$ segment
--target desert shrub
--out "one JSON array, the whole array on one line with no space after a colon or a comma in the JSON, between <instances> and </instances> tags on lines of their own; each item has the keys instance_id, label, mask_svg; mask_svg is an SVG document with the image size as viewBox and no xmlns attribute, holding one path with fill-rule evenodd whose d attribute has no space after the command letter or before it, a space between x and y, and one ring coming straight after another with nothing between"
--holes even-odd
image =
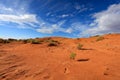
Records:
<instances>
[{"instance_id":1,"label":"desert shrub","mask_svg":"<svg viewBox=\"0 0 120 80\"><path fill-rule=\"evenodd\" d=\"M83 49L83 45L82 44L78 44L77 48L80 50Z\"/></svg>"},{"instance_id":2,"label":"desert shrub","mask_svg":"<svg viewBox=\"0 0 120 80\"><path fill-rule=\"evenodd\" d=\"M71 53L70 55L70 59L75 59L76 55L76 53Z\"/></svg>"},{"instance_id":3,"label":"desert shrub","mask_svg":"<svg viewBox=\"0 0 120 80\"><path fill-rule=\"evenodd\" d=\"M97 38L96 41L100 41L104 39L105 38L101 36Z\"/></svg>"},{"instance_id":4,"label":"desert shrub","mask_svg":"<svg viewBox=\"0 0 120 80\"><path fill-rule=\"evenodd\" d=\"M19 39L18 42L22 42L23 40L24 39Z\"/></svg>"},{"instance_id":5,"label":"desert shrub","mask_svg":"<svg viewBox=\"0 0 120 80\"><path fill-rule=\"evenodd\" d=\"M56 46L61 43L58 41L52 40L48 40L49 43L48 46Z\"/></svg>"},{"instance_id":6,"label":"desert shrub","mask_svg":"<svg viewBox=\"0 0 120 80\"><path fill-rule=\"evenodd\" d=\"M17 41L17 39L15 39L9 38L8 41L12 42L13 41Z\"/></svg>"},{"instance_id":7,"label":"desert shrub","mask_svg":"<svg viewBox=\"0 0 120 80\"><path fill-rule=\"evenodd\" d=\"M37 39L39 39L39 37L34 38Z\"/></svg>"},{"instance_id":8,"label":"desert shrub","mask_svg":"<svg viewBox=\"0 0 120 80\"><path fill-rule=\"evenodd\" d=\"M24 44L28 43L27 39L23 39L25 40L21 40Z\"/></svg>"},{"instance_id":9,"label":"desert shrub","mask_svg":"<svg viewBox=\"0 0 120 80\"><path fill-rule=\"evenodd\" d=\"M33 39L26 39L22 41L25 43L32 43Z\"/></svg>"},{"instance_id":10,"label":"desert shrub","mask_svg":"<svg viewBox=\"0 0 120 80\"><path fill-rule=\"evenodd\" d=\"M34 39L30 42L33 44L39 44L42 43L38 40Z\"/></svg>"},{"instance_id":11,"label":"desert shrub","mask_svg":"<svg viewBox=\"0 0 120 80\"><path fill-rule=\"evenodd\" d=\"M25 43L37 44L41 44L41 41L37 39L26 39L22 40L23 42L24 43L27 44Z\"/></svg>"},{"instance_id":12,"label":"desert shrub","mask_svg":"<svg viewBox=\"0 0 120 80\"><path fill-rule=\"evenodd\" d=\"M46 37L48 38L44 38L44 42L49 42L53 39L50 37Z\"/></svg>"},{"instance_id":13,"label":"desert shrub","mask_svg":"<svg viewBox=\"0 0 120 80\"><path fill-rule=\"evenodd\" d=\"M0 43L3 43L4 40L0 38Z\"/></svg>"},{"instance_id":14,"label":"desert shrub","mask_svg":"<svg viewBox=\"0 0 120 80\"><path fill-rule=\"evenodd\" d=\"M35 39L27 39L27 43L33 43L31 42Z\"/></svg>"},{"instance_id":15,"label":"desert shrub","mask_svg":"<svg viewBox=\"0 0 120 80\"><path fill-rule=\"evenodd\" d=\"M4 38L3 43L10 43L10 41L6 39L5 40Z\"/></svg>"},{"instance_id":16,"label":"desert shrub","mask_svg":"<svg viewBox=\"0 0 120 80\"><path fill-rule=\"evenodd\" d=\"M51 42L54 42L60 44L60 42L55 40L51 40Z\"/></svg>"},{"instance_id":17,"label":"desert shrub","mask_svg":"<svg viewBox=\"0 0 120 80\"><path fill-rule=\"evenodd\" d=\"M49 42L48 46L56 46L59 45L55 42Z\"/></svg>"},{"instance_id":18,"label":"desert shrub","mask_svg":"<svg viewBox=\"0 0 120 80\"><path fill-rule=\"evenodd\" d=\"M10 43L10 41L6 39L1 39L0 37L0 43Z\"/></svg>"}]
</instances>

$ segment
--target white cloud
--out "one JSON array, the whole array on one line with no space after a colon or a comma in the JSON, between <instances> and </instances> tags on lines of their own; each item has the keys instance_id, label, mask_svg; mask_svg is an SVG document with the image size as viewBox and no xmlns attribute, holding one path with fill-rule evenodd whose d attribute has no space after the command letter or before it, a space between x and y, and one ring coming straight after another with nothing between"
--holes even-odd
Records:
<instances>
[{"instance_id":1,"label":"white cloud","mask_svg":"<svg viewBox=\"0 0 120 80\"><path fill-rule=\"evenodd\" d=\"M70 16L68 15L70 14L65 14L60 17L64 18Z\"/></svg>"},{"instance_id":2,"label":"white cloud","mask_svg":"<svg viewBox=\"0 0 120 80\"><path fill-rule=\"evenodd\" d=\"M96 19L89 25L83 24L80 23L82 22L71 22L70 27L66 28L62 27L65 22L66 21L61 21L55 24L49 23L45 21L39 17L39 21L37 18L37 15L33 14L30 14L27 10L27 6L24 2L24 4L17 5L19 4L19 1L14 3L16 4L12 6L13 7L2 5L0 3L0 25L4 25L4 22L9 22L13 23L18 24L18 27L21 28L27 28L28 26L37 31L38 32L42 33L46 33L51 34L55 32L62 32L67 33L71 34L70 33L74 34L75 32L75 34L80 33L80 35L89 35L87 34L91 35L107 33L114 32L120 32L120 4L114 4L109 7L108 8L108 9L101 12L96 13L92 16ZM83 5L76 5L75 8L78 12L82 12L88 10L88 8L87 8ZM72 14L64 14L58 17L64 18L70 16L72 16ZM47 13L46 16L52 16L52 14L51 13ZM53 22L57 21L56 20L54 17ZM87 26L89 26L89 30L88 28Z\"/></svg>"},{"instance_id":3,"label":"white cloud","mask_svg":"<svg viewBox=\"0 0 120 80\"><path fill-rule=\"evenodd\" d=\"M83 24L80 22L75 22L71 23L71 26L70 27L66 29L61 29L64 31L62 32L71 33L75 33L77 37L77 33L79 36L87 36L99 34L112 33L119 33L120 31L120 17L119 19L120 15L120 4L114 4L110 6L109 5L108 9L101 12L96 13L92 16L95 18L93 22L90 24ZM84 8L80 9L81 10L83 9L84 12L84 9L86 10L88 10Z\"/></svg>"},{"instance_id":4,"label":"white cloud","mask_svg":"<svg viewBox=\"0 0 120 80\"><path fill-rule=\"evenodd\" d=\"M60 32L69 33L69 34L75 31L76 30L78 29L74 29L77 27L72 28L74 27L71 28L71 27L66 28L62 27L65 22L64 20L59 22L55 24L49 23L45 21L39 17L39 21L37 18L35 14L30 14L27 9L28 9L28 5L29 6L27 2L24 2L22 3L18 0L14 2L14 6L12 3L8 6L9 5L5 5L0 3L0 25L9 25L5 23L9 22L8 23L10 22L11 25L11 23L15 24L14 23L18 25L15 27L20 28L30 28L37 31L37 32L51 34L55 32ZM64 18L70 16L72 16L72 14L64 14L58 17ZM52 14L50 12L45 15L47 16L54 16L56 15ZM54 21L55 20L56 22L56 19L54 19L53 18L53 23Z\"/></svg>"},{"instance_id":5,"label":"white cloud","mask_svg":"<svg viewBox=\"0 0 120 80\"><path fill-rule=\"evenodd\" d=\"M60 32L58 31L69 33L68 30L67 30L63 28L62 29L62 25L66 22L65 21L61 21L55 24L52 24L45 21L39 17L39 19L38 21L36 16L38 15L33 14L29 14L23 6L22 9L18 10L13 7L12 8L4 6L3 4L0 9L2 12L0 14L0 23L1 23L0 25L3 25L7 23L5 22L10 22L14 24L14 23L18 25L15 27L20 28L30 28L37 31L37 32L51 34L55 32ZM66 17L68 15L62 15L62 17ZM48 15L51 13L47 14Z\"/></svg>"},{"instance_id":6,"label":"white cloud","mask_svg":"<svg viewBox=\"0 0 120 80\"><path fill-rule=\"evenodd\" d=\"M120 4L114 4L110 6L109 5L108 9L101 12L96 13L92 16L95 18L94 22L89 25L94 27L93 28L89 28L89 29L85 31L84 30L82 34L87 35L87 34L94 35L98 34L111 33L119 33L120 31Z\"/></svg>"},{"instance_id":7,"label":"white cloud","mask_svg":"<svg viewBox=\"0 0 120 80\"><path fill-rule=\"evenodd\" d=\"M0 1L0 14L14 14L14 15L18 14L16 15L23 14L27 13L28 15L28 11L29 3L32 1L28 0L30 1L26 0L22 1L18 0L16 0L12 2L9 0L5 0L4 4L3 1Z\"/></svg>"},{"instance_id":8,"label":"white cloud","mask_svg":"<svg viewBox=\"0 0 120 80\"><path fill-rule=\"evenodd\" d=\"M64 14L56 17L61 18L71 17L73 15L71 14Z\"/></svg>"},{"instance_id":9,"label":"white cloud","mask_svg":"<svg viewBox=\"0 0 120 80\"><path fill-rule=\"evenodd\" d=\"M45 22L41 20L40 24L41 23L45 23L41 25L40 26L37 30L37 32L44 33L51 34L55 32L61 31L64 32L64 28L60 27L66 22L64 21L60 21L60 22L56 24L52 24Z\"/></svg>"},{"instance_id":10,"label":"white cloud","mask_svg":"<svg viewBox=\"0 0 120 80\"><path fill-rule=\"evenodd\" d=\"M12 8L8 8L4 6L0 6L0 10L1 14L3 11L7 11L12 12L14 10Z\"/></svg>"},{"instance_id":11,"label":"white cloud","mask_svg":"<svg viewBox=\"0 0 120 80\"><path fill-rule=\"evenodd\" d=\"M71 28L69 28L64 31L67 33L72 33L73 31L73 29Z\"/></svg>"},{"instance_id":12,"label":"white cloud","mask_svg":"<svg viewBox=\"0 0 120 80\"><path fill-rule=\"evenodd\" d=\"M0 25L9 25L5 23L7 23L12 22L10 23L17 24L17 26L15 27L20 28L29 28L27 27L31 28L29 27L35 27L35 23L39 23L37 19L35 14L31 14L27 11L28 5L27 3L29 3L29 1L19 2L21 1L17 0L16 1L10 4L7 4L11 2L10 1L6 1L6 3L5 4L0 1L1 2L0 5L0 22L1 24Z\"/></svg>"},{"instance_id":13,"label":"white cloud","mask_svg":"<svg viewBox=\"0 0 120 80\"><path fill-rule=\"evenodd\" d=\"M47 27L43 26L40 28L36 30L39 32L44 33L51 34L57 30L59 30L59 26L55 25L50 26L52 27Z\"/></svg>"},{"instance_id":14,"label":"white cloud","mask_svg":"<svg viewBox=\"0 0 120 80\"><path fill-rule=\"evenodd\" d=\"M49 12L45 15L48 16L52 13L50 12Z\"/></svg>"},{"instance_id":15,"label":"white cloud","mask_svg":"<svg viewBox=\"0 0 120 80\"><path fill-rule=\"evenodd\" d=\"M4 21L16 23L21 24L26 23L30 23L28 22L32 23L30 22L37 23L38 22L36 18L36 15L31 14L17 15L12 15L0 14L0 21Z\"/></svg>"},{"instance_id":16,"label":"white cloud","mask_svg":"<svg viewBox=\"0 0 120 80\"><path fill-rule=\"evenodd\" d=\"M83 7L85 8L80 9L79 12L80 13L89 9L87 8Z\"/></svg>"},{"instance_id":17,"label":"white cloud","mask_svg":"<svg viewBox=\"0 0 120 80\"><path fill-rule=\"evenodd\" d=\"M59 23L55 24L44 23L44 24L40 26L37 30L37 32L44 33L51 34L55 32L60 32L69 33L69 34L73 32L73 31L76 29L71 27L67 28L63 28L62 25L64 25L65 21L60 21ZM42 22L41 21L41 23L42 23Z\"/></svg>"},{"instance_id":18,"label":"white cloud","mask_svg":"<svg viewBox=\"0 0 120 80\"><path fill-rule=\"evenodd\" d=\"M12 13L13 11L13 9L9 7L3 6L5 5L0 4L0 13L5 13L3 14L8 13Z\"/></svg>"}]
</instances>

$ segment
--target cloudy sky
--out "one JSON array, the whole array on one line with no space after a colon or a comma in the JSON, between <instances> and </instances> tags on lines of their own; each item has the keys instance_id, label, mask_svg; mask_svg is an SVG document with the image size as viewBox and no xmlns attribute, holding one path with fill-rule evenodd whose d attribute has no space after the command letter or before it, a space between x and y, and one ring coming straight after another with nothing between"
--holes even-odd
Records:
<instances>
[{"instance_id":1,"label":"cloudy sky","mask_svg":"<svg viewBox=\"0 0 120 80\"><path fill-rule=\"evenodd\" d=\"M39 37L54 36L73 37L87 37L92 35L110 33L120 33L120 0L0 0L0 37L3 38L30 38Z\"/></svg>"}]
</instances>

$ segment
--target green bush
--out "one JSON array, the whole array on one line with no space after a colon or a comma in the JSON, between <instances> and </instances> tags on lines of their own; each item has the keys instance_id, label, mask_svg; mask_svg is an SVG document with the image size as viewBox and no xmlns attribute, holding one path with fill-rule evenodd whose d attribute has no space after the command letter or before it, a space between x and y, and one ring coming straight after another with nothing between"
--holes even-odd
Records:
<instances>
[{"instance_id":1,"label":"green bush","mask_svg":"<svg viewBox=\"0 0 120 80\"><path fill-rule=\"evenodd\" d=\"M41 44L41 41L37 39L26 39L22 40L23 42L24 43L27 44L25 43L37 44Z\"/></svg>"},{"instance_id":2,"label":"green bush","mask_svg":"<svg viewBox=\"0 0 120 80\"><path fill-rule=\"evenodd\" d=\"M71 53L70 55L70 59L75 59L76 55L76 53Z\"/></svg>"},{"instance_id":3,"label":"green bush","mask_svg":"<svg viewBox=\"0 0 120 80\"><path fill-rule=\"evenodd\" d=\"M42 43L38 40L33 39L31 42L33 44L40 44Z\"/></svg>"},{"instance_id":4,"label":"green bush","mask_svg":"<svg viewBox=\"0 0 120 80\"><path fill-rule=\"evenodd\" d=\"M49 42L48 46L56 46L59 45L55 42Z\"/></svg>"},{"instance_id":5,"label":"green bush","mask_svg":"<svg viewBox=\"0 0 120 80\"><path fill-rule=\"evenodd\" d=\"M80 50L83 49L83 45L82 44L78 44L77 48Z\"/></svg>"},{"instance_id":6,"label":"green bush","mask_svg":"<svg viewBox=\"0 0 120 80\"><path fill-rule=\"evenodd\" d=\"M60 44L60 42L53 40L48 40L49 43L48 46L58 46L56 45Z\"/></svg>"}]
</instances>

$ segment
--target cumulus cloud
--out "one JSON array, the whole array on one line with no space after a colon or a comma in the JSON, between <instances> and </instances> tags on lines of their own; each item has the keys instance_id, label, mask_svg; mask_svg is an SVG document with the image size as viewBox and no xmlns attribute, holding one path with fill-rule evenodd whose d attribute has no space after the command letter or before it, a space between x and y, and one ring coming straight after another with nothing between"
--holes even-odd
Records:
<instances>
[{"instance_id":1,"label":"cumulus cloud","mask_svg":"<svg viewBox=\"0 0 120 80\"><path fill-rule=\"evenodd\" d=\"M119 33L120 31L120 4L114 4L110 6L109 5L108 9L101 12L96 13L92 16L95 18L94 22L90 24L90 28L91 26L93 27L86 30L87 31L82 31L84 32L80 34L88 35L86 34L93 35L99 34L110 33Z\"/></svg>"}]
</instances>

